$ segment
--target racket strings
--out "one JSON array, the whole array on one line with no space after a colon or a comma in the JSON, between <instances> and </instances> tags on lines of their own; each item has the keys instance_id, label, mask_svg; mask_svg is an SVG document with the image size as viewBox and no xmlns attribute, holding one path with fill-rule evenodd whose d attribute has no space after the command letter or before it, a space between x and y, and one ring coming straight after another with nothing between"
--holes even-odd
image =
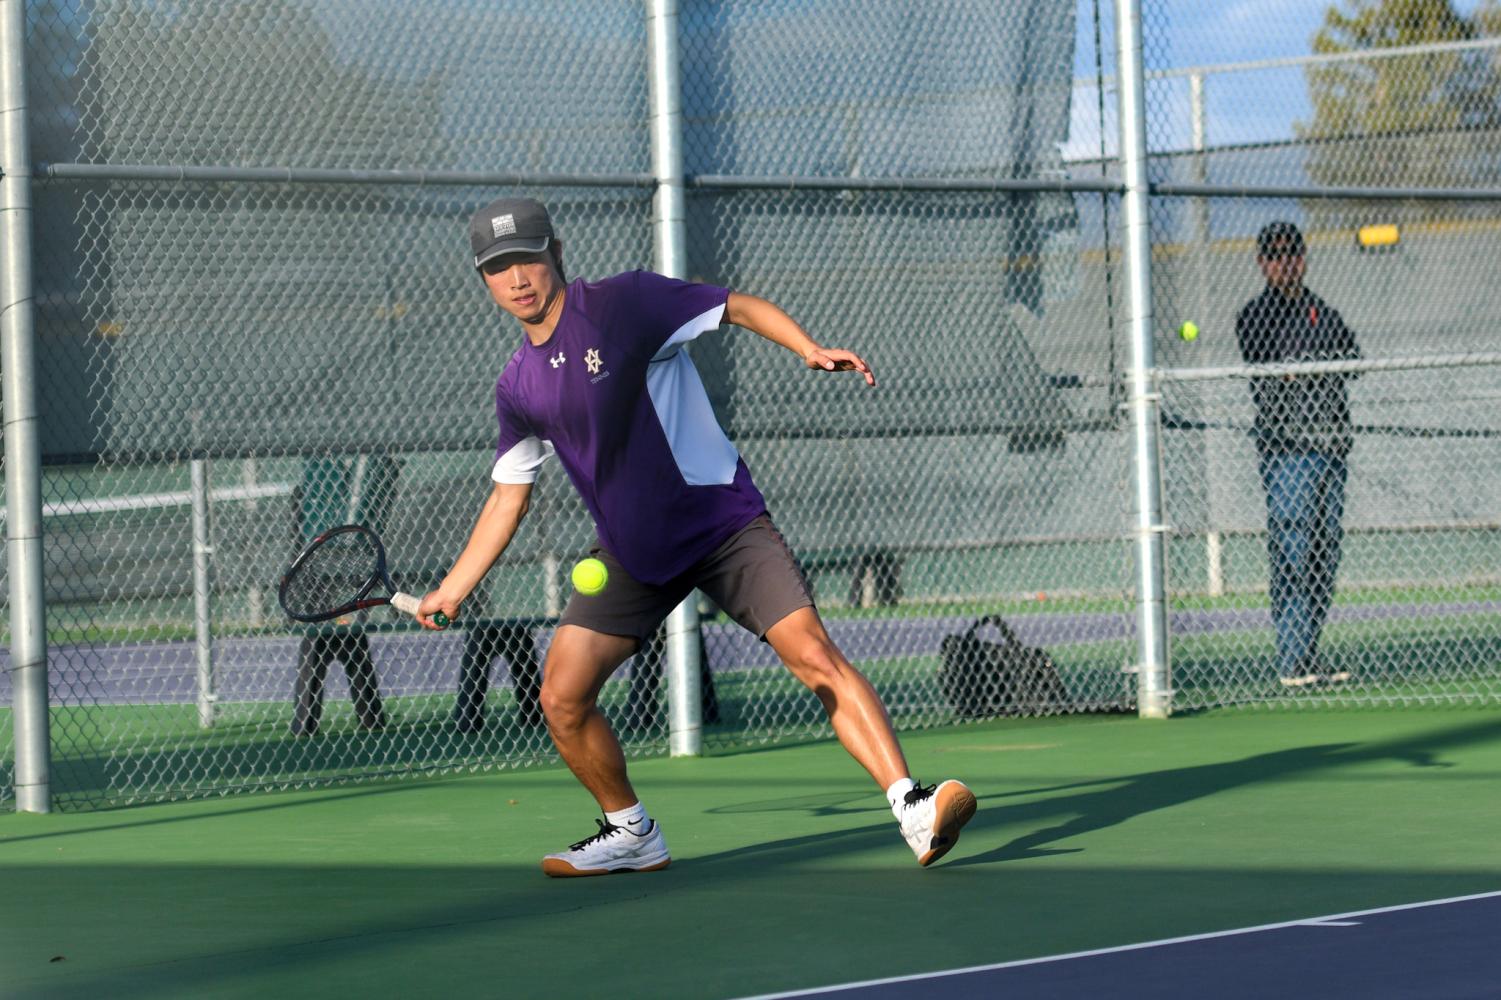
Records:
<instances>
[{"instance_id":1,"label":"racket strings","mask_svg":"<svg viewBox=\"0 0 1501 1000\"><path fill-rule=\"evenodd\" d=\"M341 608L355 601L356 596L376 572L379 556L374 540L367 533L351 531L329 536L307 555L287 580L283 597L288 610L294 614L314 615Z\"/></svg>"}]
</instances>

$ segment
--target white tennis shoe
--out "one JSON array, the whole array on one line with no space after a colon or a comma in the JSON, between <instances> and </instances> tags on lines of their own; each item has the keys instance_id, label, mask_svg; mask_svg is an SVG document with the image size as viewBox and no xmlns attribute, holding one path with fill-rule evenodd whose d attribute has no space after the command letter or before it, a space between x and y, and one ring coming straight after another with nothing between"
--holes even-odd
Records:
<instances>
[{"instance_id":1,"label":"white tennis shoe","mask_svg":"<svg viewBox=\"0 0 1501 1000\"><path fill-rule=\"evenodd\" d=\"M961 828L974 816L977 806L975 795L962 783L956 780L947 780L936 786L916 786L905 795L899 820L902 834L916 855L920 866L927 867L942 857L958 843Z\"/></svg>"},{"instance_id":2,"label":"white tennis shoe","mask_svg":"<svg viewBox=\"0 0 1501 1000\"><path fill-rule=\"evenodd\" d=\"M653 871L665 868L670 864L670 855L659 825L652 819L650 828L639 836L626 828L596 819L600 832L573 845L566 851L545 856L542 862L543 873L553 877L579 877L638 871Z\"/></svg>"}]
</instances>

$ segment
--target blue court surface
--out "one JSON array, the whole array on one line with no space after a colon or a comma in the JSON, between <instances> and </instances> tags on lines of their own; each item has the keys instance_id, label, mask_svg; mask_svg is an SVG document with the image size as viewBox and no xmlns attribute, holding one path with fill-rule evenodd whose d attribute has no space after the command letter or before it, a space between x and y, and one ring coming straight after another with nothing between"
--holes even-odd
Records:
<instances>
[{"instance_id":1,"label":"blue court surface","mask_svg":"<svg viewBox=\"0 0 1501 1000\"><path fill-rule=\"evenodd\" d=\"M753 1000L799 997L826 997L892 1000L942 996L948 1000L1007 997L1046 1000L1087 997L1134 998L1215 998L1219 1000L1306 997L1372 1000L1451 1000L1501 997L1501 891L1060 955L914 976L832 985L825 988L762 995Z\"/></svg>"}]
</instances>

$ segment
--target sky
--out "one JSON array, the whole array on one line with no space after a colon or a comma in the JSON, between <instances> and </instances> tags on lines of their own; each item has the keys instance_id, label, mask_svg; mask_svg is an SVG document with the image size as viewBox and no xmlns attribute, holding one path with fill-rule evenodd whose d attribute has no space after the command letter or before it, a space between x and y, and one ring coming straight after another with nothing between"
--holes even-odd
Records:
<instances>
[{"instance_id":1,"label":"sky","mask_svg":"<svg viewBox=\"0 0 1501 1000\"><path fill-rule=\"evenodd\" d=\"M1143 0L1145 58L1151 71L1249 62L1310 54L1312 38L1334 0ZM1275 141L1292 137L1293 122L1308 116L1309 108L1303 71L1299 67L1271 70L1212 73L1205 78L1206 141L1209 146ZM1180 78L1149 85L1148 94L1152 148L1186 148L1191 138L1191 120L1187 81ZM1092 88L1076 88L1070 140L1063 149L1067 160L1099 154L1098 100ZM1093 0L1078 0L1075 76L1087 79L1095 74ZM1483 0L1453 0L1459 13L1470 16ZM1107 109L1107 147L1114 149L1115 117ZM1113 25L1105 24L1108 47ZM1352 0L1341 0L1348 10Z\"/></svg>"}]
</instances>

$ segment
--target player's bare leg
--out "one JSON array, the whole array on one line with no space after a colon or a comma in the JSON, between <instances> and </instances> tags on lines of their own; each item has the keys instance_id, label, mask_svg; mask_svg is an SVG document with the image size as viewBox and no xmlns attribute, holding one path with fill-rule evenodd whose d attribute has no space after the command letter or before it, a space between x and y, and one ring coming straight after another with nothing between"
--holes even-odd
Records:
<instances>
[{"instance_id":1,"label":"player's bare leg","mask_svg":"<svg viewBox=\"0 0 1501 1000\"><path fill-rule=\"evenodd\" d=\"M627 777L625 757L618 739L596 703L606 679L637 649L635 639L604 634L572 625L559 626L545 660L541 703L550 734L563 760L608 816L596 834L542 860L544 873L559 877L608 874L613 872L658 870L671 862L660 828L647 818ZM632 828L621 819L618 826L610 814L636 807L644 824L640 829Z\"/></svg>"},{"instance_id":2,"label":"player's bare leg","mask_svg":"<svg viewBox=\"0 0 1501 1000\"><path fill-rule=\"evenodd\" d=\"M883 703L864 675L847 660L829 636L817 612L809 606L789 614L767 631L766 640L795 676L819 698L843 747L866 769L883 790L910 773Z\"/></svg>"},{"instance_id":3,"label":"player's bare leg","mask_svg":"<svg viewBox=\"0 0 1501 1000\"><path fill-rule=\"evenodd\" d=\"M957 842L960 830L976 811L975 795L961 782L949 780L926 788L912 784L907 764L882 701L867 679L847 660L830 637L815 609L806 606L782 619L768 631L765 638L796 677L818 696L843 747L866 769L887 794L904 836L923 867L945 855Z\"/></svg>"},{"instance_id":4,"label":"player's bare leg","mask_svg":"<svg viewBox=\"0 0 1501 1000\"><path fill-rule=\"evenodd\" d=\"M546 658L540 698L548 730L564 762L605 811L616 810L638 801L627 777L625 759L621 745L596 701L607 678L637 649L637 641L628 637L609 635L572 625L559 626Z\"/></svg>"}]
</instances>

